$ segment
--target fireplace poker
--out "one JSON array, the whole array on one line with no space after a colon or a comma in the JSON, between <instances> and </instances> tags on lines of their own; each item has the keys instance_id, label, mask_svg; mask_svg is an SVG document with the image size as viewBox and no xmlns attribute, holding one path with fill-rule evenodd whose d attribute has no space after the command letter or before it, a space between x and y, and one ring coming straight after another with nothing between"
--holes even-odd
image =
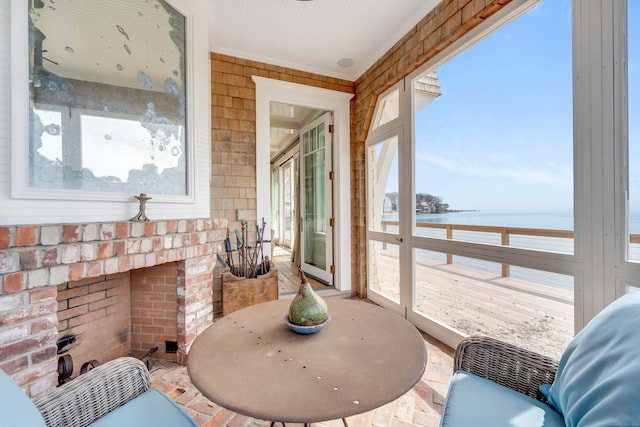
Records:
<instances>
[{"instance_id":1,"label":"fireplace poker","mask_svg":"<svg viewBox=\"0 0 640 427\"><path fill-rule=\"evenodd\" d=\"M240 231L236 229L234 231L236 238L236 245L237 249L239 252L239 266L242 271L242 273L246 278L246 273L244 255L243 246L244 248L244 241ZM242 227L244 231L244 223L242 223Z\"/></svg>"},{"instance_id":2,"label":"fireplace poker","mask_svg":"<svg viewBox=\"0 0 640 427\"><path fill-rule=\"evenodd\" d=\"M232 269L233 267L233 259L231 245L229 237L228 237L224 240L225 250L227 254L227 261Z\"/></svg>"},{"instance_id":3,"label":"fireplace poker","mask_svg":"<svg viewBox=\"0 0 640 427\"><path fill-rule=\"evenodd\" d=\"M261 256L263 252L263 242L264 230L266 225L263 216L262 221L262 230L256 223L256 246L252 256L251 272L252 272L251 276L254 277L258 275L257 270L259 257L259 253ZM264 275L264 265L260 272Z\"/></svg>"},{"instance_id":4,"label":"fireplace poker","mask_svg":"<svg viewBox=\"0 0 640 427\"><path fill-rule=\"evenodd\" d=\"M228 266L227 262L219 255L221 254L216 254L217 260L223 269L226 269Z\"/></svg>"}]
</instances>

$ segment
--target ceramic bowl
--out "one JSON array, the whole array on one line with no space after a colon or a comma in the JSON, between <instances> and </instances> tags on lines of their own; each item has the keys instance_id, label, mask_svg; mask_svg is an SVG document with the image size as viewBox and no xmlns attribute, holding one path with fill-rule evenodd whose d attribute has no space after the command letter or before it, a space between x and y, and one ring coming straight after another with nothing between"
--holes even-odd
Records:
<instances>
[{"instance_id":1,"label":"ceramic bowl","mask_svg":"<svg viewBox=\"0 0 640 427\"><path fill-rule=\"evenodd\" d=\"M324 328L329 322L332 316L329 314L326 320L322 323L317 325L307 326L303 326L294 324L290 322L288 313L284 318L284 322L290 330L300 334L312 334L317 332Z\"/></svg>"}]
</instances>

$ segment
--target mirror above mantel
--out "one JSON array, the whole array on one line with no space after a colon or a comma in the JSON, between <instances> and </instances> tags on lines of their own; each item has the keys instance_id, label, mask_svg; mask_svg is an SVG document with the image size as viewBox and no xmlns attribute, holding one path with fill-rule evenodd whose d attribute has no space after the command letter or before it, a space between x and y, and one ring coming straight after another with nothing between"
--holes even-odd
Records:
<instances>
[{"instance_id":1,"label":"mirror above mantel","mask_svg":"<svg viewBox=\"0 0 640 427\"><path fill-rule=\"evenodd\" d=\"M116 193L188 196L190 192L189 179L190 156L187 141L186 38L185 17L164 0L31 0L29 11L29 120L28 187L68 192Z\"/></svg>"}]
</instances>

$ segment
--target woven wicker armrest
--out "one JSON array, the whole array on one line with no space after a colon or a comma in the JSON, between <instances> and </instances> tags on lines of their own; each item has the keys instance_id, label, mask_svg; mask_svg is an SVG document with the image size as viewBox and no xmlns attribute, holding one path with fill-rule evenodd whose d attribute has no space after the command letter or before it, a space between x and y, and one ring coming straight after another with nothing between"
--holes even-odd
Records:
<instances>
[{"instance_id":1,"label":"woven wicker armrest","mask_svg":"<svg viewBox=\"0 0 640 427\"><path fill-rule=\"evenodd\" d=\"M93 369L71 381L57 388L48 391L34 399L35 404L42 414L48 427L85 427L109 412L121 406L150 388L150 380L146 366L139 360L132 357L123 357L108 362Z\"/></svg>"},{"instance_id":2,"label":"woven wicker armrest","mask_svg":"<svg viewBox=\"0 0 640 427\"><path fill-rule=\"evenodd\" d=\"M519 347L489 337L475 336L464 339L457 347L454 358L454 370L464 370L542 401L546 399L539 393L538 388L541 384L553 382L557 368L557 362L553 359Z\"/></svg>"}]
</instances>

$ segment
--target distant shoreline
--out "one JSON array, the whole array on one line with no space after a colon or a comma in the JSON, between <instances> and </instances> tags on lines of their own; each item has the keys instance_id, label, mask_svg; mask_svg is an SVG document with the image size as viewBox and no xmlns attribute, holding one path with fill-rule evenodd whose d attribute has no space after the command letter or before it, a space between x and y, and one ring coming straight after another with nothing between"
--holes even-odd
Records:
<instances>
[{"instance_id":1,"label":"distant shoreline","mask_svg":"<svg viewBox=\"0 0 640 427\"><path fill-rule=\"evenodd\" d=\"M432 212L422 211L416 210L416 214L443 214L452 213L471 212L478 212L481 210L470 209L468 210L449 210Z\"/></svg>"},{"instance_id":2,"label":"distant shoreline","mask_svg":"<svg viewBox=\"0 0 640 427\"><path fill-rule=\"evenodd\" d=\"M463 210L449 210L432 212L430 211L426 211L416 210L416 214L446 214L451 213L472 212L480 212L480 210L478 209L465 209ZM388 212L383 212L383 215L396 215L399 213L396 211L386 211Z\"/></svg>"}]
</instances>

